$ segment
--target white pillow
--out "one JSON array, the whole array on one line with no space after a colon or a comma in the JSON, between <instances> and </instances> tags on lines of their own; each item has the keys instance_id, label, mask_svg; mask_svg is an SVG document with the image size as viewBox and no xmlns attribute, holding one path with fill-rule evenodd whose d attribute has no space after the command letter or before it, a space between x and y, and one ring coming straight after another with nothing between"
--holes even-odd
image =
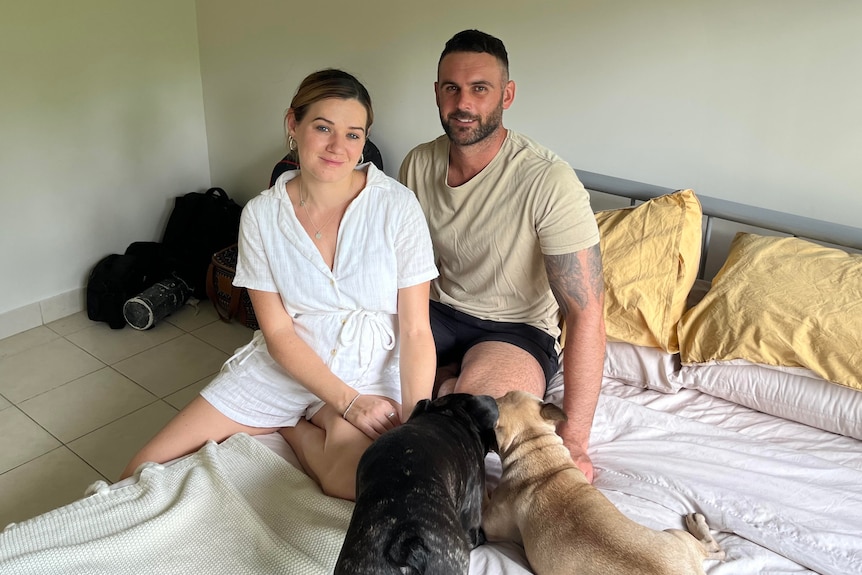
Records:
<instances>
[{"instance_id":1,"label":"white pillow","mask_svg":"<svg viewBox=\"0 0 862 575\"><path fill-rule=\"evenodd\" d=\"M675 393L682 387L679 382L675 381L674 375L680 368L679 354L671 354L655 347L640 346L623 342L607 342L603 376L614 379L631 386L645 388L667 393Z\"/></svg>"},{"instance_id":2,"label":"white pillow","mask_svg":"<svg viewBox=\"0 0 862 575\"><path fill-rule=\"evenodd\" d=\"M741 360L726 361L686 366L680 365L679 354L670 354L656 348L641 346L620 342L607 342L604 376L630 386L645 388L667 393L675 393L682 388L690 388L769 414L835 433L862 440L862 392L825 380L806 368L772 366ZM555 382L561 387L562 375L558 374L560 379Z\"/></svg>"},{"instance_id":3,"label":"white pillow","mask_svg":"<svg viewBox=\"0 0 862 575\"><path fill-rule=\"evenodd\" d=\"M717 363L682 366L672 379L679 385L713 395L756 410L828 431L862 440L862 391L825 380L806 368L774 366L754 363L744 360L734 360Z\"/></svg>"},{"instance_id":4,"label":"white pillow","mask_svg":"<svg viewBox=\"0 0 862 575\"><path fill-rule=\"evenodd\" d=\"M682 386L673 379L674 374L680 367L679 354L672 354L653 347L635 345L625 342L617 342L607 341L603 374L605 378L613 379L630 386L650 389L666 393L676 393ZM545 400L561 405L563 393L563 363L561 355L560 368L551 379L546 389Z\"/></svg>"}]
</instances>

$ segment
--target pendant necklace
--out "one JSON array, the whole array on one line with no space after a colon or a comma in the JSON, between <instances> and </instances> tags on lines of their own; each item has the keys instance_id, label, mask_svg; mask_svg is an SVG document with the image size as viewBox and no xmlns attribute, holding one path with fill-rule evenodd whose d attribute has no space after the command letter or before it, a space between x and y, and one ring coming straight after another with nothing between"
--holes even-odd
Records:
<instances>
[{"instance_id":1,"label":"pendant necklace","mask_svg":"<svg viewBox=\"0 0 862 575\"><path fill-rule=\"evenodd\" d=\"M332 213L323 225L318 227L313 221L306 205L306 202L302 194L302 181L300 177L298 183L299 187L300 205L304 210L308 219L315 231L314 235L315 239L320 240L322 236L321 230L329 224L334 217L338 210Z\"/></svg>"}]
</instances>

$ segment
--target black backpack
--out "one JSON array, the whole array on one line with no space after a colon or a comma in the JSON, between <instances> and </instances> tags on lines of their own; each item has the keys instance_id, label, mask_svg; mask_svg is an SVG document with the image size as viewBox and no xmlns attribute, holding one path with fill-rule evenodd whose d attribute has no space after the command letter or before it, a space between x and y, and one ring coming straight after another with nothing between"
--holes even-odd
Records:
<instances>
[{"instance_id":1,"label":"black backpack","mask_svg":"<svg viewBox=\"0 0 862 575\"><path fill-rule=\"evenodd\" d=\"M155 242L135 242L129 246L124 254L110 254L99 261L92 270L88 279L86 293L88 318L94 321L107 322L112 329L121 329L127 324L123 314L123 307L125 302L165 276L170 274L170 262L165 256L159 243Z\"/></svg>"},{"instance_id":2,"label":"black backpack","mask_svg":"<svg viewBox=\"0 0 862 575\"><path fill-rule=\"evenodd\" d=\"M173 261L176 275L192 289L195 297L202 300L207 298L206 289L206 276L213 254L233 244L237 243L242 207L228 197L227 193L221 188L213 187L202 193L193 192L176 198L174 207L169 218L162 241L165 251ZM162 278L155 278L156 282Z\"/></svg>"}]
</instances>

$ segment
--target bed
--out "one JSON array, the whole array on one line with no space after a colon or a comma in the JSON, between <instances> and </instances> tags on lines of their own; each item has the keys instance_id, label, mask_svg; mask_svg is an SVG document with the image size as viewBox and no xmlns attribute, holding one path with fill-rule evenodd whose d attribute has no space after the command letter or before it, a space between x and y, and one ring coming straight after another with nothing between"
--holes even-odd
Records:
<instances>
[{"instance_id":1,"label":"bed","mask_svg":"<svg viewBox=\"0 0 862 575\"><path fill-rule=\"evenodd\" d=\"M589 448L596 470L594 483L629 517L652 528L683 527L683 513L702 512L727 555L725 560L704 563L708 574L814 573L836 575L862 573L862 239L862 230L703 197L689 190L675 190L579 171L580 178L595 195L594 206L619 195L623 205L598 212L607 285L608 344L603 385ZM5 529L0 535L0 573L245 573L330 574L350 518L352 503L327 497L300 470L291 450L278 434L253 438L241 434L166 465L145 464L134 477L113 485L95 483L81 500ZM530 574L522 548L514 544L486 544L472 551L471 574ZM499 459L492 453L487 459L489 485L493 486L500 474ZM547 400L560 401L561 373L549 385Z\"/></svg>"}]
</instances>

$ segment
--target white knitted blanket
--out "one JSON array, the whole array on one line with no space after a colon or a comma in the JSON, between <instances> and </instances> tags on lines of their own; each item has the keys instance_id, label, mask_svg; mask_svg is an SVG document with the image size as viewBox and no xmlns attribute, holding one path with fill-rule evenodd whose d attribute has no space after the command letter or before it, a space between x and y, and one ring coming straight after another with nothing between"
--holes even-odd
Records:
<instances>
[{"instance_id":1,"label":"white knitted blanket","mask_svg":"<svg viewBox=\"0 0 862 575\"><path fill-rule=\"evenodd\" d=\"M138 482L112 490L105 486L84 499L10 527L0 534L0 573L21 575L96 574L252 574L329 575L333 570L354 504L325 496L311 479L246 434L239 434L219 444L209 443L196 453L168 467L159 466L143 467Z\"/></svg>"}]
</instances>

